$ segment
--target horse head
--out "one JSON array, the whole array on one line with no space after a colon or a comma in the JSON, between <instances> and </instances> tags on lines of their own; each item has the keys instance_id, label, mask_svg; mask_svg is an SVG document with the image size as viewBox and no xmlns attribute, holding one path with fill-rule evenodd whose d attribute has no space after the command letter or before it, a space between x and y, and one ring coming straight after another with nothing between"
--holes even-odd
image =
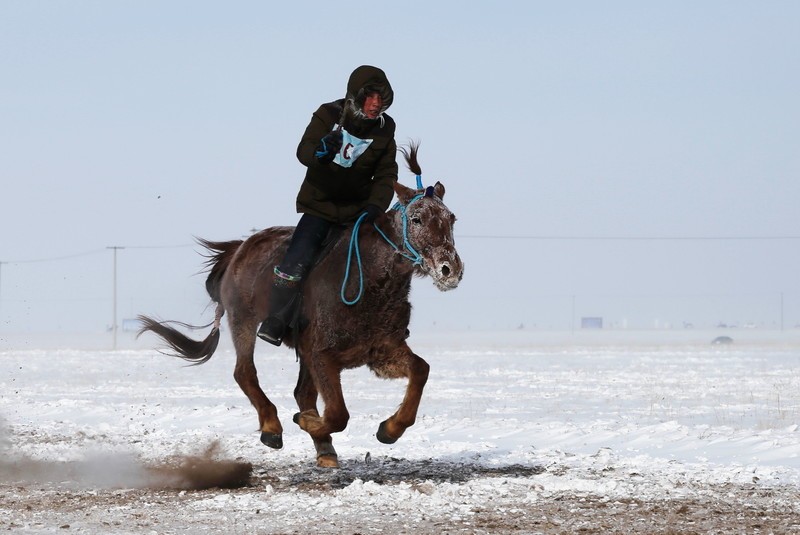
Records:
<instances>
[{"instance_id":1,"label":"horse head","mask_svg":"<svg viewBox=\"0 0 800 535\"><path fill-rule=\"evenodd\" d=\"M417 267L418 274L431 276L436 287L443 292L457 287L463 276L464 266L456 249L453 232L456 217L443 202L445 191L444 185L439 182L423 190L414 190L395 182L394 189L405 217L405 242L416 250L419 260Z\"/></svg>"}]
</instances>

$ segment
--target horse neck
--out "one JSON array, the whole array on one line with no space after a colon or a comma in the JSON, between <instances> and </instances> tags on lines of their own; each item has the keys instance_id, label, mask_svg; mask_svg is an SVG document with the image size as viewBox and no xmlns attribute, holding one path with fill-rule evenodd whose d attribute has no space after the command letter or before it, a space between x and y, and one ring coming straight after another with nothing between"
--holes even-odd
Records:
<instances>
[{"instance_id":1,"label":"horse neck","mask_svg":"<svg viewBox=\"0 0 800 535\"><path fill-rule=\"evenodd\" d=\"M369 249L371 257L365 260L379 268L382 272L390 274L393 278L406 276L410 278L414 270L414 266L412 261L401 256L370 223L366 232L362 232L362 257L365 251ZM386 236L390 240L402 250L404 249L401 214L395 210L391 210L376 224Z\"/></svg>"}]
</instances>

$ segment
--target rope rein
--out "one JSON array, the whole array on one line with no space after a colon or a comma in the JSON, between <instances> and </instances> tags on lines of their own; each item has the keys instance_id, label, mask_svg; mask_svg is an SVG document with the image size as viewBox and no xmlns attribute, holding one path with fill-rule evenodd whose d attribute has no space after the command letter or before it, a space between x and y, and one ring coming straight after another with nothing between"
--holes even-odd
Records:
<instances>
[{"instance_id":1,"label":"rope rein","mask_svg":"<svg viewBox=\"0 0 800 535\"><path fill-rule=\"evenodd\" d=\"M346 268L341 288L340 296L343 303L347 305L354 305L361 299L363 292L363 270L359 247L358 236L360 225L367 214L363 213L358 218L354 225L349 244L346 264ZM349 300L345 294L346 285L349 278L352 255L355 250L359 277L359 288L358 293L353 300Z\"/></svg>"},{"instance_id":2,"label":"rope rein","mask_svg":"<svg viewBox=\"0 0 800 535\"><path fill-rule=\"evenodd\" d=\"M359 302L363 294L364 286L362 265L358 238L360 226L367 214L363 212L356 221L353 228L348 249L346 268L341 288L340 296L343 303L347 305L353 305ZM405 205L398 202L391 208L400 212L402 225L403 250L396 244L373 222L374 227L385 241L399 254L411 261L413 265L421 265L423 261L421 256L412 245L408 238L408 222L407 209L415 202L426 196L433 197L433 187L428 187L424 192L416 195ZM359 277L359 287L358 292L354 299L348 299L346 295L346 286L349 279L353 253L355 253ZM418 190L423 190L421 175L416 175Z\"/></svg>"}]
</instances>

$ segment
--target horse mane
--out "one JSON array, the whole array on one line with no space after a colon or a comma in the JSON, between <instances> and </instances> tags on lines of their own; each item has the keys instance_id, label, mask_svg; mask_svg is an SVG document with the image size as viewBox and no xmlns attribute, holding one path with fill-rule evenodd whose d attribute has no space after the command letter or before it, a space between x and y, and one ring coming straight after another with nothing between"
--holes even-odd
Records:
<instances>
[{"instance_id":1,"label":"horse mane","mask_svg":"<svg viewBox=\"0 0 800 535\"><path fill-rule=\"evenodd\" d=\"M420 142L414 140L410 140L408 146L409 147L403 146L399 147L399 151L403 154L407 168L416 175L421 175L422 171L417 158Z\"/></svg>"},{"instance_id":2,"label":"horse mane","mask_svg":"<svg viewBox=\"0 0 800 535\"><path fill-rule=\"evenodd\" d=\"M211 241L196 237L196 241L208 251L208 254L203 255L208 259L204 262L204 267L209 270L209 274L206 280L206 290L214 302L221 303L220 287L223 276L239 247L244 242L241 240L235 240L223 242L219 242Z\"/></svg>"}]
</instances>

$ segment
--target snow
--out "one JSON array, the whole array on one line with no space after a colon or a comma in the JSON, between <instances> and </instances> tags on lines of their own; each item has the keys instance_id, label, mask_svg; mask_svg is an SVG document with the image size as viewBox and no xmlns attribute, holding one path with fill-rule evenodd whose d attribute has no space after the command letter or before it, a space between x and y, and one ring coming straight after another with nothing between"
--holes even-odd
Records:
<instances>
[{"instance_id":1,"label":"snow","mask_svg":"<svg viewBox=\"0 0 800 535\"><path fill-rule=\"evenodd\" d=\"M404 382L379 380L364 369L343 372L343 388L351 417L347 430L333 437L343 467L337 471L316 469L310 438L290 421L296 409L292 395L298 367L290 350L259 346L256 360L263 388L277 406L285 428L283 450L270 450L258 442L257 416L232 378L234 353L223 345L208 363L191 368L152 349L100 350L0 350L0 491L11 497L15 489L46 485L99 492L171 487L162 477L158 485L149 467L168 464L211 448L217 459L252 463L258 485L245 492L170 491L195 522L218 522L220 518L268 508L272 514L268 527L249 516L251 523L264 529L298 530L310 522L350 517L355 506L364 515L392 514L398 531L433 518L466 523L489 503L510 515L560 494L600 497L603 501L689 498L729 486L777 491L774 500L800 512L800 347L794 339L716 346L705 343L554 343L543 335L510 333L412 336L411 346L432 365L417 422L395 445L381 445L374 436L380 422L393 412L403 395ZM37 531L11 512L0 510L0 522Z\"/></svg>"}]
</instances>

